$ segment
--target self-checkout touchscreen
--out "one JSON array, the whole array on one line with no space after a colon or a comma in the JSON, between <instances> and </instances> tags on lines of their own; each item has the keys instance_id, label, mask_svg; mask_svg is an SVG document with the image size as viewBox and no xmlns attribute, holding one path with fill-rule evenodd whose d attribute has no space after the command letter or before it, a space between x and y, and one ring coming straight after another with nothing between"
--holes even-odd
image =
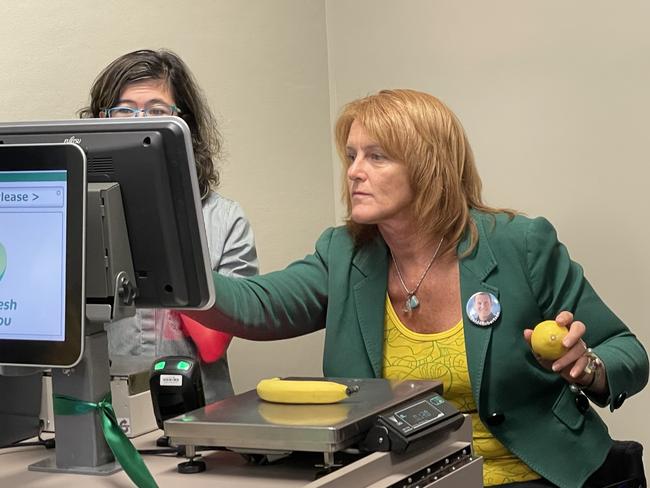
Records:
<instances>
[{"instance_id":1,"label":"self-checkout touchscreen","mask_svg":"<svg viewBox=\"0 0 650 488\"><path fill-rule=\"evenodd\" d=\"M82 358L84 341L85 294L84 290L85 254L86 164L85 152L75 144L9 144L0 142L0 365L59 367L67 368L76 364Z\"/></svg>"},{"instance_id":2,"label":"self-checkout touchscreen","mask_svg":"<svg viewBox=\"0 0 650 488\"><path fill-rule=\"evenodd\" d=\"M67 170L47 171L0 171L0 339L48 341L65 341L65 325L66 309L66 208Z\"/></svg>"}]
</instances>

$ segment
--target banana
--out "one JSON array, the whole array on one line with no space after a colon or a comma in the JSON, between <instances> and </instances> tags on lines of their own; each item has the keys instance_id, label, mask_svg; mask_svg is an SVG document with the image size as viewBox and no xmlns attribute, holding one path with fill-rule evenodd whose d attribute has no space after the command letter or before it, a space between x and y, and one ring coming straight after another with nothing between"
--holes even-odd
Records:
<instances>
[{"instance_id":1,"label":"banana","mask_svg":"<svg viewBox=\"0 0 650 488\"><path fill-rule=\"evenodd\" d=\"M324 405L288 405L263 401L258 403L258 412L263 419L270 424L281 425L310 426L331 426L336 425L346 420L350 409L350 405L345 403L330 404Z\"/></svg>"},{"instance_id":2,"label":"banana","mask_svg":"<svg viewBox=\"0 0 650 488\"><path fill-rule=\"evenodd\" d=\"M335 403L348 397L349 394L358 391L358 386L350 386L326 380L321 381L317 380L285 380L278 378L262 379L258 384L256 389L259 397L266 401L278 403L295 404L324 404Z\"/></svg>"}]
</instances>

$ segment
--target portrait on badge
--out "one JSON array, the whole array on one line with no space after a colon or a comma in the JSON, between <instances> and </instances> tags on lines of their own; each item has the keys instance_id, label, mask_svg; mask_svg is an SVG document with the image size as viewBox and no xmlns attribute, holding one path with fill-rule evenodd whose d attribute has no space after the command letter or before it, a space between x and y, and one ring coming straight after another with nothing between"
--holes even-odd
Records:
<instances>
[{"instance_id":1,"label":"portrait on badge","mask_svg":"<svg viewBox=\"0 0 650 488\"><path fill-rule=\"evenodd\" d=\"M486 292L477 292L471 296L467 303L466 310L468 316L473 323L480 326L486 326L494 324L500 315L501 309L499 301L493 294Z\"/></svg>"}]
</instances>

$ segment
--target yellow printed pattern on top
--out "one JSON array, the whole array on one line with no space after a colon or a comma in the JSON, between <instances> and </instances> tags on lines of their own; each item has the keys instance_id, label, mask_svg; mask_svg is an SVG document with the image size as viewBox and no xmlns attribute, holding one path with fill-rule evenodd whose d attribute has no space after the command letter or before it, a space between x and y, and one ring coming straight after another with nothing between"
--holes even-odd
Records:
<instances>
[{"instance_id":1,"label":"yellow printed pattern on top","mask_svg":"<svg viewBox=\"0 0 650 488\"><path fill-rule=\"evenodd\" d=\"M444 387L444 397L462 412L471 414L473 431L473 447L475 454L484 457L483 484L487 486L537 479L541 477L506 449L490 432L479 419L471 389L468 369L462 320L449 330L440 333L424 334L413 332L400 321L387 294L385 307L383 378L403 380L409 379L440 380Z\"/></svg>"}]
</instances>

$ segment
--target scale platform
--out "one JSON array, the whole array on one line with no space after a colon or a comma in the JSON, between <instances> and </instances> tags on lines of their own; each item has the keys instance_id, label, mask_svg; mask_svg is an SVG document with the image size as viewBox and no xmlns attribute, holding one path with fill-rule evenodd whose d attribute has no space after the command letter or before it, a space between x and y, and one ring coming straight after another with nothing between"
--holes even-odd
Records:
<instances>
[{"instance_id":1,"label":"scale platform","mask_svg":"<svg viewBox=\"0 0 650 488\"><path fill-rule=\"evenodd\" d=\"M345 379L327 378L351 386L358 386L359 390L339 403L319 405L290 405L262 401L254 390L214 403L164 422L164 429L172 444L185 446L187 462L177 465L180 473L199 472L206 469L204 461L196 461L198 447L221 448L240 453L260 469L280 465L292 472L291 481L306 466L312 481L302 485L306 488L347 488L351 486L377 488L482 488L482 458L473 456L471 418L459 412L442 398L442 384L437 381L393 381L382 379ZM253 471L245 471L242 480Z\"/></svg>"},{"instance_id":2,"label":"scale platform","mask_svg":"<svg viewBox=\"0 0 650 488\"><path fill-rule=\"evenodd\" d=\"M175 445L212 446L224 447L233 450L264 453L276 451L281 452L299 451L333 453L349 447L361 440L372 426L377 415L392 408L416 399L442 393L442 384L437 381L393 381L382 379L331 379L349 386L358 385L358 391L339 403L319 405L292 405L271 403L260 399L254 390L214 403L164 422L165 433L171 441Z\"/></svg>"}]
</instances>

